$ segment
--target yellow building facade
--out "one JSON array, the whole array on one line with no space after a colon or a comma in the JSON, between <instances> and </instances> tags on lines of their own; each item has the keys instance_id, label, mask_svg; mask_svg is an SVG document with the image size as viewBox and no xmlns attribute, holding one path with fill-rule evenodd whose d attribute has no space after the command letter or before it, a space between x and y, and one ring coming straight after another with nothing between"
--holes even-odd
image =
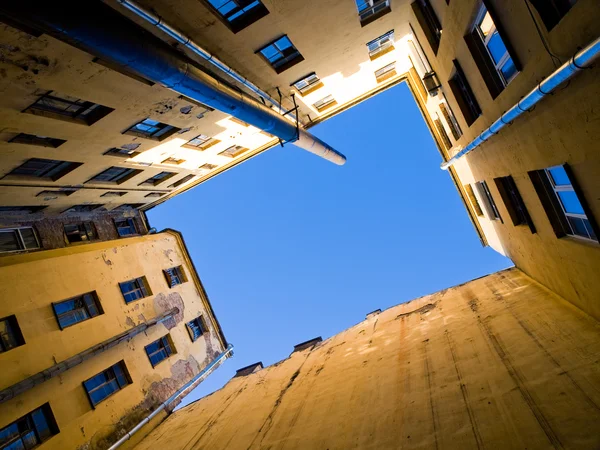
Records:
<instances>
[{"instance_id":1,"label":"yellow building facade","mask_svg":"<svg viewBox=\"0 0 600 450\"><path fill-rule=\"evenodd\" d=\"M177 411L134 448L140 450L159 448L186 449L394 449L558 448L579 449L597 448L600 444L598 432L600 371L596 362L600 343L600 326L598 321L555 295L517 269L509 269L369 315L366 320L322 342L317 339L299 347L286 359L268 367L246 368L220 390Z\"/></svg>"},{"instance_id":2,"label":"yellow building facade","mask_svg":"<svg viewBox=\"0 0 600 450\"><path fill-rule=\"evenodd\" d=\"M171 397L184 387L183 395L196 385L226 358L231 352L179 233L170 229L159 233L59 249L0 257L0 329L2 337L0 392L0 433L2 448L32 448L39 444L46 449L107 449L169 399L153 421L133 437L138 438L175 407L181 396Z\"/></svg>"}]
</instances>

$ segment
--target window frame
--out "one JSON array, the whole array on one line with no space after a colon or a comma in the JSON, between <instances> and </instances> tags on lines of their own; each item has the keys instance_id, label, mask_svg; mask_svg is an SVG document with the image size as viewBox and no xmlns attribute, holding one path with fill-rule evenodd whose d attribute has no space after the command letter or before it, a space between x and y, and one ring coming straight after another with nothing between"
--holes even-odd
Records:
<instances>
[{"instance_id":1,"label":"window frame","mask_svg":"<svg viewBox=\"0 0 600 450\"><path fill-rule=\"evenodd\" d=\"M384 81L397 75L396 66L396 61L394 61L381 68L374 72L377 83L380 83Z\"/></svg>"},{"instance_id":2,"label":"window frame","mask_svg":"<svg viewBox=\"0 0 600 450\"><path fill-rule=\"evenodd\" d=\"M153 295L153 293L148 282L147 278L143 275L144 276L133 278L133 279L118 283L121 293L126 305L131 303ZM134 288L128 291L124 291L124 285L133 283ZM135 293L135 297L128 300L127 296L132 294ZM138 294L142 296L137 296Z\"/></svg>"},{"instance_id":3,"label":"window frame","mask_svg":"<svg viewBox=\"0 0 600 450\"><path fill-rule=\"evenodd\" d=\"M136 236L140 234L137 226L132 218L125 218L121 219L113 219L113 222L119 238L128 238L126 237ZM134 233L130 233L124 235L119 232L119 227L118 222L127 222L128 226L128 228L133 229Z\"/></svg>"},{"instance_id":4,"label":"window frame","mask_svg":"<svg viewBox=\"0 0 600 450\"><path fill-rule=\"evenodd\" d=\"M233 145L229 147L218 153L218 155L230 158L235 158L240 155L250 150L251 149L238 145ZM233 151L229 151L232 150L233 148Z\"/></svg>"},{"instance_id":5,"label":"window frame","mask_svg":"<svg viewBox=\"0 0 600 450\"><path fill-rule=\"evenodd\" d=\"M82 382L82 385L86 393L92 409L96 409L97 406L104 401L122 390L133 382L123 359L107 368L87 379ZM93 401L91 393L100 389L109 384L112 380L116 380L118 389L113 391L109 394L101 399L97 402ZM113 378L108 379L101 384L89 390L86 384L95 378L101 375L104 375L110 371L112 374ZM122 384L115 372L114 367L119 366L123 376L123 378L126 383Z\"/></svg>"},{"instance_id":6,"label":"window frame","mask_svg":"<svg viewBox=\"0 0 600 450\"><path fill-rule=\"evenodd\" d=\"M26 226L22 227L0 228L0 233L8 233L12 232L15 233L17 243L21 248L14 250L10 250L4 251L0 250L0 254L21 252L34 250L38 250L42 248L40 240L34 227L32 226ZM25 241L22 235L21 230L26 230L24 229L31 230L36 241L37 247L33 247L29 248L26 246Z\"/></svg>"},{"instance_id":7,"label":"window frame","mask_svg":"<svg viewBox=\"0 0 600 450\"><path fill-rule=\"evenodd\" d=\"M437 55L442 36L443 28L429 0L415 0L411 5L414 14L434 54Z\"/></svg>"},{"instance_id":8,"label":"window frame","mask_svg":"<svg viewBox=\"0 0 600 450\"><path fill-rule=\"evenodd\" d=\"M6 174L4 178L11 179L40 180L56 181L65 176L83 164L83 163L42 158L29 158ZM34 169L36 168L26 167L33 164L44 165L44 168ZM26 170L37 174L19 173L19 171L24 171ZM41 173L38 176L37 172Z\"/></svg>"},{"instance_id":9,"label":"window frame","mask_svg":"<svg viewBox=\"0 0 600 450\"><path fill-rule=\"evenodd\" d=\"M35 437L36 441L34 447L28 447L32 449L36 448L60 432L53 413L48 402L20 417L4 427L0 429L0 432L16 425L18 436L3 444L5 448L8 446L20 441L24 444L23 436L32 433ZM34 419L33 415L39 412L41 413L49 431L42 436L40 430L37 428L36 423L40 419ZM22 431L24 428L22 422L25 421L28 427L26 432Z\"/></svg>"},{"instance_id":10,"label":"window frame","mask_svg":"<svg viewBox=\"0 0 600 450\"><path fill-rule=\"evenodd\" d=\"M395 49L394 30L391 30L365 44L368 50L370 60L374 60Z\"/></svg>"},{"instance_id":11,"label":"window frame","mask_svg":"<svg viewBox=\"0 0 600 450\"><path fill-rule=\"evenodd\" d=\"M448 83L466 123L469 127L482 115L482 111L477 99L470 86L462 68L457 60L452 60L455 68L454 75L449 79Z\"/></svg>"},{"instance_id":12,"label":"window frame","mask_svg":"<svg viewBox=\"0 0 600 450\"><path fill-rule=\"evenodd\" d=\"M0 332L0 354L5 353L13 349L17 348L26 344L23 334L15 314L10 316L0 318L0 322L6 322L7 324L8 335L11 336L15 343L13 346L9 346L5 343L5 339L1 338L2 334Z\"/></svg>"},{"instance_id":13,"label":"window frame","mask_svg":"<svg viewBox=\"0 0 600 450\"><path fill-rule=\"evenodd\" d=\"M71 245L83 242L89 242L94 241L99 239L97 230L93 221L85 221L78 223L63 224L63 230L65 238L68 244ZM77 227L79 235L81 239L72 241L69 238L69 234L73 235L76 233L68 233L66 227ZM85 238L82 236L85 235Z\"/></svg>"},{"instance_id":14,"label":"window frame","mask_svg":"<svg viewBox=\"0 0 600 450\"><path fill-rule=\"evenodd\" d=\"M373 22L387 13L391 12L390 0L357 0L355 2L361 26L361 28ZM359 1L362 3L359 5Z\"/></svg>"},{"instance_id":15,"label":"window frame","mask_svg":"<svg viewBox=\"0 0 600 450\"><path fill-rule=\"evenodd\" d=\"M58 148L68 141L61 139L42 136L34 135L26 133L19 133L8 141L10 143L16 143L28 145L32 145L50 148Z\"/></svg>"},{"instance_id":16,"label":"window frame","mask_svg":"<svg viewBox=\"0 0 600 450\"><path fill-rule=\"evenodd\" d=\"M316 102L312 105L314 109L318 111L320 113L336 105L337 105L337 101L334 97L333 94L329 94Z\"/></svg>"},{"instance_id":17,"label":"window frame","mask_svg":"<svg viewBox=\"0 0 600 450\"><path fill-rule=\"evenodd\" d=\"M259 55L277 74L279 74L305 60L304 58L298 49L287 35L285 34L273 40L255 51L255 54ZM280 58L273 60L265 55L264 51L270 47L273 47L276 52L280 55ZM281 48L277 44L283 40L287 40L290 45L289 47ZM286 52L288 49L292 49L286 56ZM279 64L280 61L285 61L281 64Z\"/></svg>"},{"instance_id":18,"label":"window frame","mask_svg":"<svg viewBox=\"0 0 600 450\"><path fill-rule=\"evenodd\" d=\"M119 185L127 181L141 173L144 170L128 167L112 166L108 168L90 178L86 183L101 184L110 184ZM111 172L111 171L115 173L110 179L99 179L99 177L105 176ZM119 169L119 173L116 173L118 169Z\"/></svg>"},{"instance_id":19,"label":"window frame","mask_svg":"<svg viewBox=\"0 0 600 450\"><path fill-rule=\"evenodd\" d=\"M176 286L183 284L188 281L188 280L182 265L178 265L167 269L163 269L163 273L166 281L169 288L173 288ZM178 281L177 283L173 283L174 279ZM175 275L172 274L172 271L175 271Z\"/></svg>"},{"instance_id":20,"label":"window frame","mask_svg":"<svg viewBox=\"0 0 600 450\"><path fill-rule=\"evenodd\" d=\"M186 328L192 342L195 342L201 338L205 334L209 331L203 315L201 315L187 322L186 323ZM194 327L199 328L201 332L197 337L194 331Z\"/></svg>"},{"instance_id":21,"label":"window frame","mask_svg":"<svg viewBox=\"0 0 600 450\"><path fill-rule=\"evenodd\" d=\"M58 325L61 331L72 326L82 323L104 314L104 310L103 309L96 291L91 291L60 301L51 303L54 314ZM68 324L61 323L61 316L67 315L69 313L75 311L81 310L83 309L87 315L87 318ZM75 302L79 301L82 305L62 313L58 313L57 306L71 301ZM90 308L84 298L89 295L94 304L98 314L91 315Z\"/></svg>"},{"instance_id":22,"label":"window frame","mask_svg":"<svg viewBox=\"0 0 600 450\"><path fill-rule=\"evenodd\" d=\"M72 97L72 99L66 98L53 91L50 91L41 96L32 104L25 108L22 112L51 118L84 125L90 126L115 110L114 109L103 105ZM50 107L48 104L53 103L62 103L69 106L65 108ZM68 111L73 107L77 108L73 111ZM47 105L45 102L50 100Z\"/></svg>"},{"instance_id":23,"label":"window frame","mask_svg":"<svg viewBox=\"0 0 600 450\"><path fill-rule=\"evenodd\" d=\"M531 171L528 173L552 227L557 237L560 238L567 236L596 244L600 243L600 228L578 183L570 166L566 164L551 166L543 169ZM558 192L573 192L582 208L585 214L580 214L567 212L562 202ZM553 169L563 169L570 183L569 185L556 185L549 170ZM573 227L569 221L569 217L582 220L587 221L587 225L583 223L587 233L587 237L580 234L576 234Z\"/></svg>"},{"instance_id":24,"label":"window frame","mask_svg":"<svg viewBox=\"0 0 600 450\"><path fill-rule=\"evenodd\" d=\"M316 74L316 72L313 72L306 75L290 84L300 96L305 96L315 91L324 86L324 85L320 78ZM307 83L301 87L297 86L302 83L305 82ZM313 81L306 81L311 79Z\"/></svg>"},{"instance_id":25,"label":"window frame","mask_svg":"<svg viewBox=\"0 0 600 450\"><path fill-rule=\"evenodd\" d=\"M209 0L201 0L219 19L221 22L235 34L246 28L259 20L269 14L269 11L261 0L255 0L249 3L255 3L258 1L259 5L243 13L239 16L235 20L231 21L220 12L217 7L213 5ZM238 2L233 0L233 4Z\"/></svg>"},{"instance_id":26,"label":"window frame","mask_svg":"<svg viewBox=\"0 0 600 450\"><path fill-rule=\"evenodd\" d=\"M156 186L165 182L171 178L179 174L175 172L162 171L158 173L138 184L138 186L146 185L155 186ZM156 179L154 178L158 176L163 174L167 174L166 175L160 178ZM154 180L153 182L150 180Z\"/></svg>"},{"instance_id":27,"label":"window frame","mask_svg":"<svg viewBox=\"0 0 600 450\"><path fill-rule=\"evenodd\" d=\"M483 208L486 218L491 221L499 221L503 224L503 221L498 208L494 199L485 180L474 183L474 184L479 195L479 203Z\"/></svg>"},{"instance_id":28,"label":"window frame","mask_svg":"<svg viewBox=\"0 0 600 450\"><path fill-rule=\"evenodd\" d=\"M512 176L509 176L494 178L494 181L514 226L528 226L532 234L536 234L536 229L529 213L516 184Z\"/></svg>"},{"instance_id":29,"label":"window frame","mask_svg":"<svg viewBox=\"0 0 600 450\"><path fill-rule=\"evenodd\" d=\"M168 188L176 188L189 181L193 179L196 175L194 174L189 174L187 175L168 186Z\"/></svg>"},{"instance_id":30,"label":"window frame","mask_svg":"<svg viewBox=\"0 0 600 450\"><path fill-rule=\"evenodd\" d=\"M130 135L160 142L168 138L182 129L147 117L135 123L123 132L122 134ZM159 129L149 134L148 133L135 128L141 125L148 127L155 127ZM147 121L155 122L153 123L144 123Z\"/></svg>"},{"instance_id":31,"label":"window frame","mask_svg":"<svg viewBox=\"0 0 600 450\"><path fill-rule=\"evenodd\" d=\"M166 360L177 352L169 332L166 335L150 343L144 347L145 352L152 367L154 368L161 363ZM165 355L163 358L156 362L153 361L152 357L158 354L162 354L163 350ZM153 345L157 345L160 347L151 354L150 355L148 348Z\"/></svg>"},{"instance_id":32,"label":"window frame","mask_svg":"<svg viewBox=\"0 0 600 450\"><path fill-rule=\"evenodd\" d=\"M214 138L207 135L200 134L182 145L182 147L194 150L204 151L213 146L221 142L220 140ZM192 142L198 140L201 142L197 145L193 144Z\"/></svg>"}]
</instances>

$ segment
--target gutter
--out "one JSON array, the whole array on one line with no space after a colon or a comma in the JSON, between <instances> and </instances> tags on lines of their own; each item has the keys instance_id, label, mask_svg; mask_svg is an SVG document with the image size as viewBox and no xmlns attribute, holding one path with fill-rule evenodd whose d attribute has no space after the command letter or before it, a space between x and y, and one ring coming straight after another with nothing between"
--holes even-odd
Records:
<instances>
[{"instance_id":1,"label":"gutter","mask_svg":"<svg viewBox=\"0 0 600 450\"><path fill-rule=\"evenodd\" d=\"M598 38L579 51L568 61L543 80L537 87L530 92L505 113L488 128L448 161L441 164L441 169L446 170L464 156L478 147L526 112L530 112L534 106L547 96L555 91L560 85L569 80L584 69L589 68L600 55L600 38Z\"/></svg>"},{"instance_id":2,"label":"gutter","mask_svg":"<svg viewBox=\"0 0 600 450\"><path fill-rule=\"evenodd\" d=\"M181 396L185 396L196 387L226 359L232 355L233 345L229 344L224 352L222 353L215 359L204 369L191 380L178 390L150 414L129 431L121 438L111 446L108 450L114 450L118 448L126 442L145 425L147 424L162 411L170 413L175 405L171 405Z\"/></svg>"}]
</instances>

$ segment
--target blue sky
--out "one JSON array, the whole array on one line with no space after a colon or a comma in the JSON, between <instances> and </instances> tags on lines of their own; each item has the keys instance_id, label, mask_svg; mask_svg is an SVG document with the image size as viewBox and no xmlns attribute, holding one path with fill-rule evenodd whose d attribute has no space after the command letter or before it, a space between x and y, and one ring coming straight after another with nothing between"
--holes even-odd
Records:
<instances>
[{"instance_id":1,"label":"blue sky","mask_svg":"<svg viewBox=\"0 0 600 450\"><path fill-rule=\"evenodd\" d=\"M159 230L169 227L181 231L226 337L234 346L234 358L228 360L184 400L184 405L221 387L232 377L237 369L258 361L269 365L287 357L295 344L320 336L327 338L363 320L367 313L378 308L384 309L510 266L511 262L491 249L482 247L449 174L439 169L441 158L408 87L403 83L311 129L313 133L346 155L349 161L343 166L337 166L290 145L274 148L151 210L149 214L150 223Z\"/></svg>"}]
</instances>

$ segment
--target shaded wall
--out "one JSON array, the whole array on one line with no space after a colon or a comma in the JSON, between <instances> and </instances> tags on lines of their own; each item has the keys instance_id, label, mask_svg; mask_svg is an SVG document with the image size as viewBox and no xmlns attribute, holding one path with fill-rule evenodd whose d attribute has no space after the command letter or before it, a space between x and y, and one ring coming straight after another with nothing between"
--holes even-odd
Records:
<instances>
[{"instance_id":1,"label":"shaded wall","mask_svg":"<svg viewBox=\"0 0 600 450\"><path fill-rule=\"evenodd\" d=\"M221 390L178 411L157 428L136 449L166 448L173 449L295 449L500 448L541 449L551 448L588 449L600 446L597 424L600 419L600 370L597 363L600 350L600 323L548 291L516 269L510 269L391 308L307 350L294 353L286 360L247 376L234 378Z\"/></svg>"}]
</instances>

